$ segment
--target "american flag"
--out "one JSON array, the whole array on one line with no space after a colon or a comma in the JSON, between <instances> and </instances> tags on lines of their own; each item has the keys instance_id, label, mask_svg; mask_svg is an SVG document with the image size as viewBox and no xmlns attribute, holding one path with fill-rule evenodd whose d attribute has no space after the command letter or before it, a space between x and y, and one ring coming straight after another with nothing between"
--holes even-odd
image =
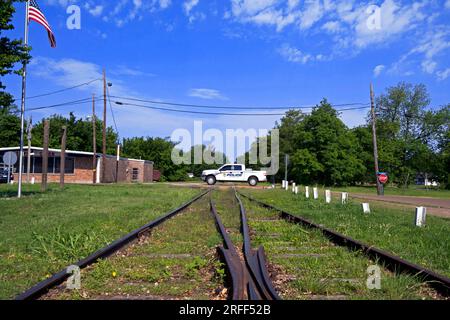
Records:
<instances>
[{"instance_id":1,"label":"american flag","mask_svg":"<svg viewBox=\"0 0 450 320\"><path fill-rule=\"evenodd\" d=\"M41 11L36 1L34 0L30 0L29 4L28 15L28 20L32 20L44 26L48 33L49 40L52 48L56 47L56 40L52 30L47 20L44 15Z\"/></svg>"}]
</instances>

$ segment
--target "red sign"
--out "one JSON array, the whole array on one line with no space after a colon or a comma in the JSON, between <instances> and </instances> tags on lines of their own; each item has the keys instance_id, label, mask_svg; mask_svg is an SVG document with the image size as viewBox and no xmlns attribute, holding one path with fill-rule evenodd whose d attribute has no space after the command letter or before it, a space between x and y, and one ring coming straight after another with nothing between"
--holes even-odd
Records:
<instances>
[{"instance_id":1,"label":"red sign","mask_svg":"<svg viewBox=\"0 0 450 320\"><path fill-rule=\"evenodd\" d=\"M383 184L386 184L388 181L388 175L385 173L380 173L378 176L379 182Z\"/></svg>"}]
</instances>

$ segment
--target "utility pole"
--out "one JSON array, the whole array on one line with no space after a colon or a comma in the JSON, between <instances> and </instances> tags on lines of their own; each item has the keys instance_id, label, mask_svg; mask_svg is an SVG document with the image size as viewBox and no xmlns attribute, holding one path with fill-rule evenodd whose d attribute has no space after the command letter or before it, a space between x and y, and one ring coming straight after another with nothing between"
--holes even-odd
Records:
<instances>
[{"instance_id":1,"label":"utility pole","mask_svg":"<svg viewBox=\"0 0 450 320\"><path fill-rule=\"evenodd\" d=\"M63 189L64 189L65 177L65 157L66 145L67 131L67 127L63 125L62 130L61 146L60 163L60 188Z\"/></svg>"},{"instance_id":2,"label":"utility pole","mask_svg":"<svg viewBox=\"0 0 450 320\"><path fill-rule=\"evenodd\" d=\"M379 180L379 173L378 150L377 141L376 122L375 103L373 85L371 82L370 89L371 107L372 129L373 146L374 156L375 172L377 187L377 192L378 196L383 196L384 194L384 188L380 181Z\"/></svg>"},{"instance_id":3,"label":"utility pole","mask_svg":"<svg viewBox=\"0 0 450 320\"><path fill-rule=\"evenodd\" d=\"M93 184L95 184L97 179L96 180L97 174L97 168L96 149L96 124L95 105L95 94L93 94L92 103L92 117L93 137L93 157L92 161L93 161L92 165L93 169Z\"/></svg>"},{"instance_id":4,"label":"utility pole","mask_svg":"<svg viewBox=\"0 0 450 320\"><path fill-rule=\"evenodd\" d=\"M32 135L31 137L32 125L32 119L30 116L30 118L27 129L28 148L27 159L27 181L28 185L30 183L30 179L31 157L31 141Z\"/></svg>"},{"instance_id":5,"label":"utility pole","mask_svg":"<svg viewBox=\"0 0 450 320\"><path fill-rule=\"evenodd\" d=\"M103 96L104 100L103 119L103 132L102 159L102 167L101 165L102 175L101 183L105 183L106 177L106 172L105 174L106 168L106 124L107 108L106 93L107 87L105 69L103 69L103 81L104 89Z\"/></svg>"},{"instance_id":6,"label":"utility pole","mask_svg":"<svg viewBox=\"0 0 450 320\"><path fill-rule=\"evenodd\" d=\"M285 154L285 181L289 180L288 179L288 169L289 155L287 154Z\"/></svg>"},{"instance_id":7,"label":"utility pole","mask_svg":"<svg viewBox=\"0 0 450 320\"><path fill-rule=\"evenodd\" d=\"M42 165L42 172L41 187L41 191L44 192L47 190L47 183L48 163L48 158L49 138L49 134L50 124L49 120L45 120L44 123L44 131L43 144Z\"/></svg>"}]
</instances>

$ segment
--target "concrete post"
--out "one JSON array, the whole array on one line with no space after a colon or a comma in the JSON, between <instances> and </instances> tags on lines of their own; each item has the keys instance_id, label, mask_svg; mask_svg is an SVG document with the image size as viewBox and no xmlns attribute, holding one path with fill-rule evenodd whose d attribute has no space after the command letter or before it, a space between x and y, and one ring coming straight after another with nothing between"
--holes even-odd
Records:
<instances>
[{"instance_id":1,"label":"concrete post","mask_svg":"<svg viewBox=\"0 0 450 320\"><path fill-rule=\"evenodd\" d=\"M325 199L327 204L331 203L331 191L329 190L325 190Z\"/></svg>"},{"instance_id":2,"label":"concrete post","mask_svg":"<svg viewBox=\"0 0 450 320\"><path fill-rule=\"evenodd\" d=\"M341 201L343 205L347 204L348 200L348 193L346 192L342 192L341 195Z\"/></svg>"},{"instance_id":3,"label":"concrete post","mask_svg":"<svg viewBox=\"0 0 450 320\"><path fill-rule=\"evenodd\" d=\"M416 226L421 227L425 225L426 221L426 214L427 210L426 207L417 207L416 209L415 224Z\"/></svg>"},{"instance_id":4,"label":"concrete post","mask_svg":"<svg viewBox=\"0 0 450 320\"><path fill-rule=\"evenodd\" d=\"M372 213L371 212L369 203L362 203L363 213L368 214Z\"/></svg>"}]
</instances>

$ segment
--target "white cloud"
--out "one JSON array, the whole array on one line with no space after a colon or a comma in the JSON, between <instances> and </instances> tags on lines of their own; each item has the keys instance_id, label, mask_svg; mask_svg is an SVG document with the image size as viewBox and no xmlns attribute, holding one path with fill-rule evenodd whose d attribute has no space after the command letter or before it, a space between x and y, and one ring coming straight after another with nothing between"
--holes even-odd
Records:
<instances>
[{"instance_id":1,"label":"white cloud","mask_svg":"<svg viewBox=\"0 0 450 320\"><path fill-rule=\"evenodd\" d=\"M323 54L317 54L315 55L310 53L306 53L297 48L293 47L288 44L283 44L277 51L287 61L296 63L305 64L316 61L328 61L332 58Z\"/></svg>"},{"instance_id":2,"label":"white cloud","mask_svg":"<svg viewBox=\"0 0 450 320\"><path fill-rule=\"evenodd\" d=\"M195 7L199 4L199 0L187 0L183 3L183 7L186 14L187 15L189 16L191 11Z\"/></svg>"},{"instance_id":3,"label":"white cloud","mask_svg":"<svg viewBox=\"0 0 450 320\"><path fill-rule=\"evenodd\" d=\"M330 33L339 33L342 29L340 22L336 21L327 21L322 27L322 29L327 31Z\"/></svg>"},{"instance_id":4,"label":"white cloud","mask_svg":"<svg viewBox=\"0 0 450 320\"><path fill-rule=\"evenodd\" d=\"M171 4L171 0L159 0L159 5L161 9L165 9L169 7Z\"/></svg>"},{"instance_id":5,"label":"white cloud","mask_svg":"<svg viewBox=\"0 0 450 320\"><path fill-rule=\"evenodd\" d=\"M384 71L385 67L385 65L378 65L374 68L373 73L374 77L376 78Z\"/></svg>"},{"instance_id":6,"label":"white cloud","mask_svg":"<svg viewBox=\"0 0 450 320\"><path fill-rule=\"evenodd\" d=\"M305 64L313 60L314 59L312 55L304 53L298 49L290 46L291 45L285 44L280 48L278 50L279 54L283 57L288 61L290 62L294 62L298 63Z\"/></svg>"},{"instance_id":7,"label":"white cloud","mask_svg":"<svg viewBox=\"0 0 450 320\"><path fill-rule=\"evenodd\" d=\"M30 68L34 77L35 76L44 79L62 87L71 87L96 79L102 79L102 68L98 65L93 63L70 58L54 59L43 57L35 57L30 64ZM114 83L110 90L113 95L122 96L126 96L135 95L134 90L123 83L122 79L108 76L108 81ZM103 88L101 81L97 81L85 86L79 87L79 90L97 93L102 92Z\"/></svg>"},{"instance_id":8,"label":"white cloud","mask_svg":"<svg viewBox=\"0 0 450 320\"><path fill-rule=\"evenodd\" d=\"M440 58L445 56L450 50L450 27L444 26L436 26L432 31L422 34L415 47L411 49L406 53L392 66L390 71L399 74L403 74L398 70L411 69L414 67L413 62L417 60L421 61L420 64L422 71L428 74L434 74L438 79L443 80L447 79L445 70L439 70L440 60L446 61ZM408 70L407 73L411 74L412 70Z\"/></svg>"},{"instance_id":9,"label":"white cloud","mask_svg":"<svg viewBox=\"0 0 450 320\"><path fill-rule=\"evenodd\" d=\"M199 88L195 88L190 90L188 96L193 97L210 100L227 100L228 98L222 95L219 90L211 89Z\"/></svg>"},{"instance_id":10,"label":"white cloud","mask_svg":"<svg viewBox=\"0 0 450 320\"><path fill-rule=\"evenodd\" d=\"M104 6L100 5L95 5L91 3L87 2L86 2L84 6L84 7L92 16L97 17L101 16L103 12L104 8Z\"/></svg>"},{"instance_id":11,"label":"white cloud","mask_svg":"<svg viewBox=\"0 0 450 320\"><path fill-rule=\"evenodd\" d=\"M439 80L445 80L450 77L450 68L447 68L447 69L439 71L436 72L436 74Z\"/></svg>"},{"instance_id":12,"label":"white cloud","mask_svg":"<svg viewBox=\"0 0 450 320\"><path fill-rule=\"evenodd\" d=\"M445 7L445 8L450 9L450 0L446 0Z\"/></svg>"}]
</instances>

